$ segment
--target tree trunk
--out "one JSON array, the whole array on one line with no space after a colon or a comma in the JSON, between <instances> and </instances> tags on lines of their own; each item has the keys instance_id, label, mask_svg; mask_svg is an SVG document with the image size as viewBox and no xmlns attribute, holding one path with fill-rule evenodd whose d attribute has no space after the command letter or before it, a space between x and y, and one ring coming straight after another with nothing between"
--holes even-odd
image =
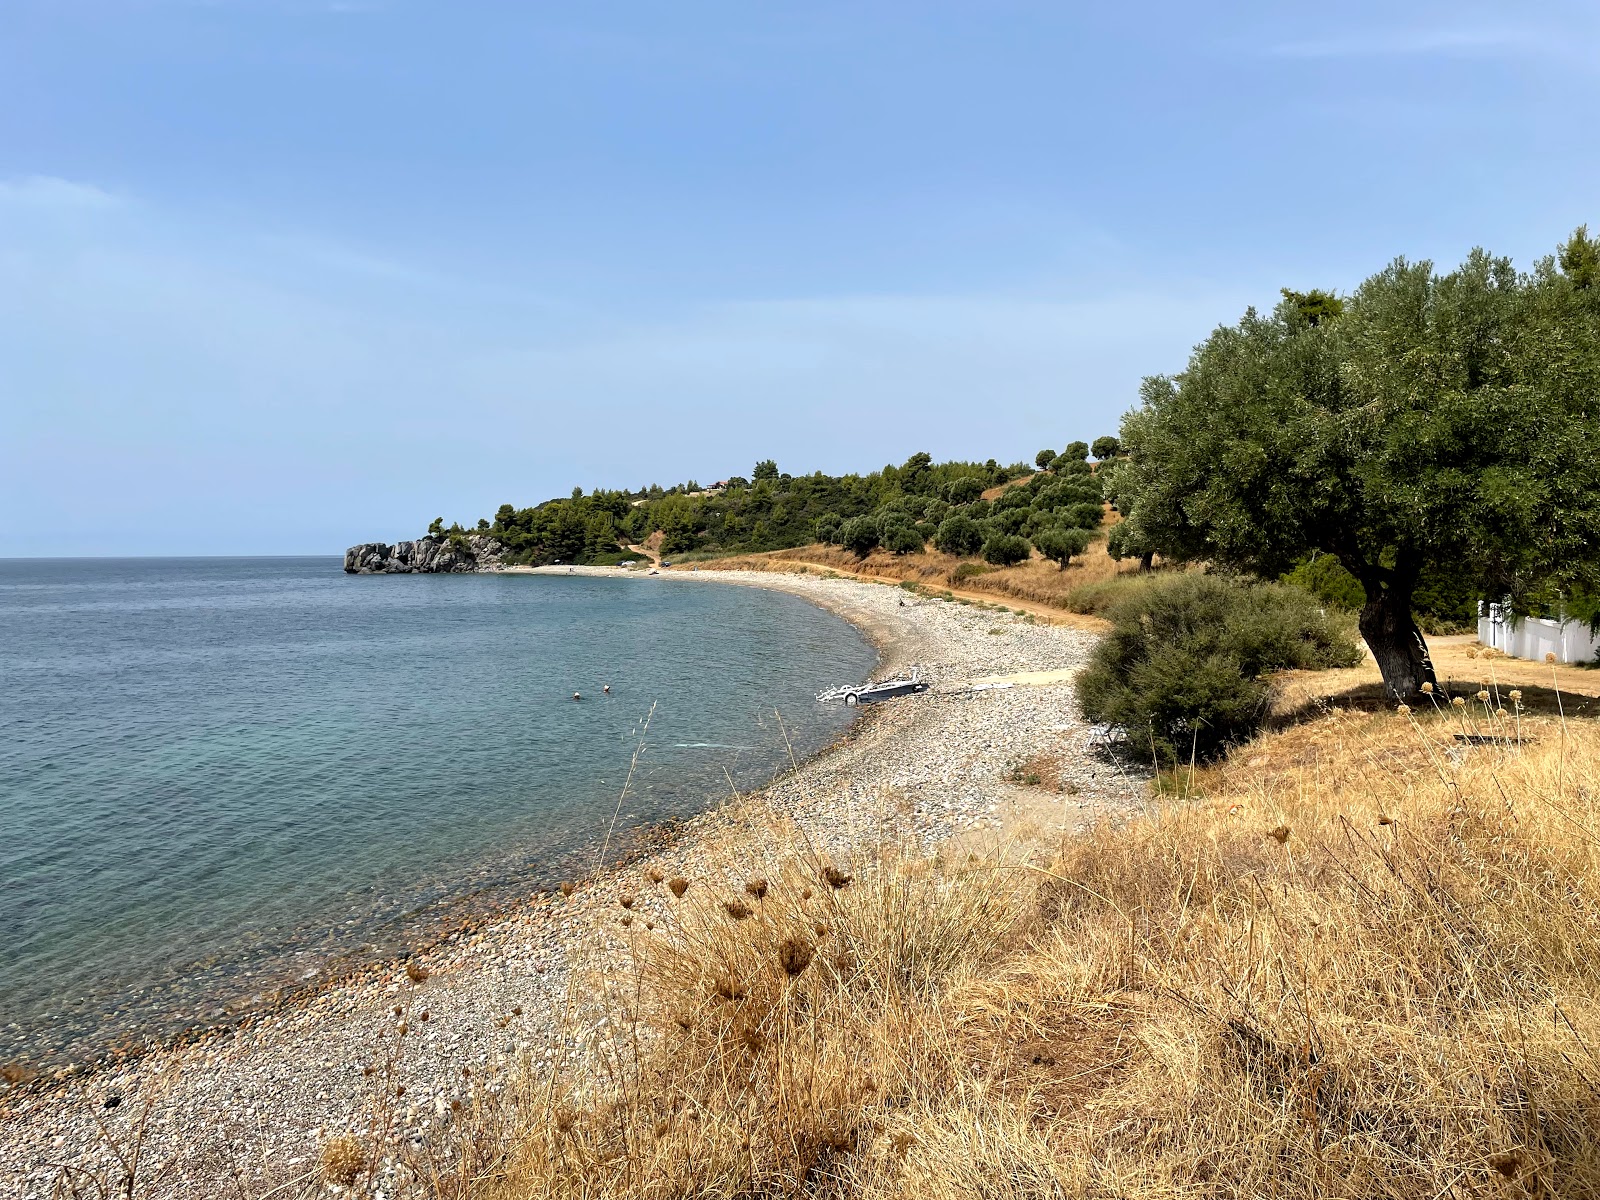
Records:
<instances>
[{"instance_id":1,"label":"tree trunk","mask_svg":"<svg viewBox=\"0 0 1600 1200\"><path fill-rule=\"evenodd\" d=\"M1150 572L1153 568L1154 551L1149 551L1140 556L1140 572Z\"/></svg>"},{"instance_id":2,"label":"tree trunk","mask_svg":"<svg viewBox=\"0 0 1600 1200\"><path fill-rule=\"evenodd\" d=\"M1424 683L1436 682L1434 671L1421 633L1411 615L1411 587L1365 582L1368 598L1359 615L1359 629L1381 672L1386 693L1391 699L1404 700L1417 694Z\"/></svg>"}]
</instances>

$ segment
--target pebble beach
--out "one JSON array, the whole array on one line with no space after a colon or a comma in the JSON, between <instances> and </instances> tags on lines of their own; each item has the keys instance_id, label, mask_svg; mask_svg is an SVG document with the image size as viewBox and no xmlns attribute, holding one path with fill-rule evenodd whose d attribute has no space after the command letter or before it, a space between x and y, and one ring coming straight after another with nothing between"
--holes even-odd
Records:
<instances>
[{"instance_id":1,"label":"pebble beach","mask_svg":"<svg viewBox=\"0 0 1600 1200\"><path fill-rule=\"evenodd\" d=\"M322 1174L322 1146L345 1131L369 1136L375 1119L393 1141L422 1144L479 1094L511 1086L520 1072L558 1069L583 1051L573 1015L595 966L625 949L667 897L640 879L681 876L693 886L721 882L733 872L775 873L791 849L749 834L775 818L800 831L811 849L844 865L886 839L914 853L1046 843L1101 819L1137 812L1145 802L1145 779L1107 754L1075 710L1071 677L1086 661L1097 635L1000 610L932 598L894 586L822 575L709 570L636 576L638 587L754 586L795 592L856 624L880 648L880 678L918 666L932 690L870 707L843 740L757 792L737 797L684 824L656 850L572 882L571 892L533 893L507 914L412 957L320 992L229 1032L52 1084L0 1085L0 1197L52 1197L64 1178L93 1196L92 1178L117 1180L126 1171L119 1158L138 1146L138 1196L191 1197L331 1194ZM1018 765L1042 759L1052 763L1048 788L1026 780ZM617 923L619 892L640 895L626 930ZM385 1195L405 1194L405 1179L392 1171L372 1184ZM598 844L609 814L596 814ZM576 568L579 572L618 575L616 569ZM729 845L748 861L729 863Z\"/></svg>"}]
</instances>

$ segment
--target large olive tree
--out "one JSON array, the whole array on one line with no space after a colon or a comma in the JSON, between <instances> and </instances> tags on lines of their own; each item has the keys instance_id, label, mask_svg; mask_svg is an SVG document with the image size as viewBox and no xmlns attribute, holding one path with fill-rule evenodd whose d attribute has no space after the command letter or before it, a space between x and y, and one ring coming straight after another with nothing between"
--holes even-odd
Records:
<instances>
[{"instance_id":1,"label":"large olive tree","mask_svg":"<svg viewBox=\"0 0 1600 1200\"><path fill-rule=\"evenodd\" d=\"M1523 595L1537 586L1595 586L1600 570L1600 252L1581 228L1559 253L1519 276L1507 260L1476 251L1453 273L1399 259L1338 304L1322 293L1290 293L1270 315L1250 310L1237 325L1219 328L1195 350L1183 374L1145 380L1141 405L1124 418L1121 441L1128 460L1118 473L1116 493L1130 526L1126 536L1162 556L1276 576L1313 549L1335 554L1366 590L1359 625L1391 695L1408 696L1434 677L1411 607L1420 572L1432 566L1470 574L1486 596Z\"/></svg>"}]
</instances>

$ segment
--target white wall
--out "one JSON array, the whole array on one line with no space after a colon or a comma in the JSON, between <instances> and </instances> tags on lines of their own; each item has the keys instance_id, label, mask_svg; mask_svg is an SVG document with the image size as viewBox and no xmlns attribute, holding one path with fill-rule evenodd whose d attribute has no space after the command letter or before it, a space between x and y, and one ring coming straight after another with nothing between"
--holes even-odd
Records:
<instances>
[{"instance_id":1,"label":"white wall","mask_svg":"<svg viewBox=\"0 0 1600 1200\"><path fill-rule=\"evenodd\" d=\"M1501 604L1479 602L1478 638L1481 643L1503 651L1510 656L1543 662L1547 653L1554 653L1558 662L1569 663L1590 661L1600 657L1600 639L1590 632L1587 623L1571 620L1561 622L1540 618L1513 618Z\"/></svg>"}]
</instances>

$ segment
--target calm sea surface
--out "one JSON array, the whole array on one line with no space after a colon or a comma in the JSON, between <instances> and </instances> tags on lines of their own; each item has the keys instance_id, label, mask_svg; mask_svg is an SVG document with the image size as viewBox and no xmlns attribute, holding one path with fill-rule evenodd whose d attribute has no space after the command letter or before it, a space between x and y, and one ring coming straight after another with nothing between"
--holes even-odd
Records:
<instances>
[{"instance_id":1,"label":"calm sea surface","mask_svg":"<svg viewBox=\"0 0 1600 1200\"><path fill-rule=\"evenodd\" d=\"M121 1037L151 1038L235 1017L287 987L418 942L464 914L592 867L637 746L644 746L620 825L628 831L705 809L730 790L762 783L788 761L776 709L801 755L826 745L849 724L849 710L813 701L824 686L865 677L876 656L854 627L792 595L692 581L541 576L344 576L338 558L0 561L0 1062L78 1059Z\"/></svg>"}]
</instances>

